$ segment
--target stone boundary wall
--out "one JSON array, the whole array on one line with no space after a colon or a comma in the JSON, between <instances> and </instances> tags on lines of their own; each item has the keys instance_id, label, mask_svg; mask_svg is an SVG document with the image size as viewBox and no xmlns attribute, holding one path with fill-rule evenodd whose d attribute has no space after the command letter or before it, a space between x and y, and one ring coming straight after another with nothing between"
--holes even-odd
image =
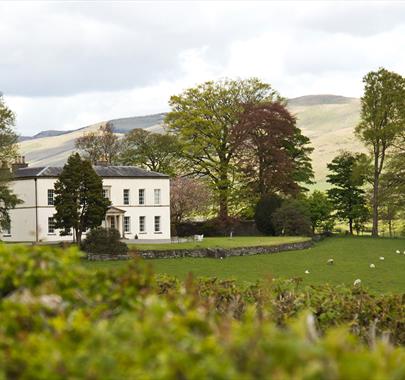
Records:
<instances>
[{"instance_id":1,"label":"stone boundary wall","mask_svg":"<svg viewBox=\"0 0 405 380\"><path fill-rule=\"evenodd\" d=\"M313 240L308 240L308 241L289 243L271 246L242 247L228 248L209 248L187 249L165 250L140 250L134 254L122 255L111 255L89 254L87 255L87 259L91 261L127 260L137 256L147 259L171 259L188 257L197 258L223 258L235 256L243 256L261 254L271 254L285 251L306 249L313 246Z\"/></svg>"}]
</instances>

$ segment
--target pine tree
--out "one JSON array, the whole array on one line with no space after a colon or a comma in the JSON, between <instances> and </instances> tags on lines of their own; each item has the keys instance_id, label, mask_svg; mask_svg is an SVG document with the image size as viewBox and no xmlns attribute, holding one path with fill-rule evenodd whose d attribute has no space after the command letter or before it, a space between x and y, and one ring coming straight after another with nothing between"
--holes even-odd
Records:
<instances>
[{"instance_id":1,"label":"pine tree","mask_svg":"<svg viewBox=\"0 0 405 380\"><path fill-rule=\"evenodd\" d=\"M67 163L55 184L55 204L56 214L54 215L56 227L62 229L61 235L68 235L73 228L75 241L80 245L82 235L87 229L98 227L104 219L108 207L110 203L102 194L102 180L97 174L92 167L90 161L82 159L78 153L70 155Z\"/></svg>"},{"instance_id":2,"label":"pine tree","mask_svg":"<svg viewBox=\"0 0 405 380\"><path fill-rule=\"evenodd\" d=\"M343 152L332 160L327 166L330 172L326 181L335 186L327 191L328 196L336 211L337 218L348 221L350 234L353 234L353 227L364 223L368 215L368 211L366 207L366 201L365 192L362 188L365 183L365 176L359 172L358 167L364 155L360 154L354 154L347 152Z\"/></svg>"}]
</instances>

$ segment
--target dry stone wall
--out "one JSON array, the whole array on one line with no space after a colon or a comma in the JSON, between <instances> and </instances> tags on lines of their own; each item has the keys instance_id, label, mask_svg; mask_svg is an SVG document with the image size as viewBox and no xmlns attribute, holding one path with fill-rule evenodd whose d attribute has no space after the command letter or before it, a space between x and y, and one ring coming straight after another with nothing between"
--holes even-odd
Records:
<instances>
[{"instance_id":1,"label":"dry stone wall","mask_svg":"<svg viewBox=\"0 0 405 380\"><path fill-rule=\"evenodd\" d=\"M87 259L93 261L124 260L133 258L135 256L139 256L145 259L170 259L190 257L195 258L223 258L235 256L244 256L260 254L271 254L285 251L298 250L310 248L313 244L312 239L307 241L270 246L243 247L233 248L206 248L186 249L164 250L142 250L124 255L108 255L88 254Z\"/></svg>"}]
</instances>

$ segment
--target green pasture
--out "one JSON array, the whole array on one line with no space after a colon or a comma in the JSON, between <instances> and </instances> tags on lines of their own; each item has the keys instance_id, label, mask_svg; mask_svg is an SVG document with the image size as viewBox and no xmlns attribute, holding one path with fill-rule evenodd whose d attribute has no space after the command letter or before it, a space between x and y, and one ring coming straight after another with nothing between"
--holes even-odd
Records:
<instances>
[{"instance_id":1,"label":"green pasture","mask_svg":"<svg viewBox=\"0 0 405 380\"><path fill-rule=\"evenodd\" d=\"M222 260L208 258L158 259L148 261L156 273L164 273L184 279L190 272L195 276L215 277L223 279L232 278L240 282L250 282L266 278L302 278L305 285L330 283L351 285L356 279L360 279L364 287L376 292L396 292L405 293L405 239L390 239L386 238L374 239L367 237L338 237L325 239L310 249L269 254L227 258ZM114 267L128 264L124 261L119 262L90 262L85 264L94 268L103 267ZM226 247L230 244L227 238L220 238L215 240L217 244ZM251 245L263 245L263 238L257 237L257 244ZM331 257L335 263L331 265L326 263ZM206 239L204 244L209 244L210 240ZM375 264L375 268L370 268L371 264ZM267 238L269 243L274 238ZM250 242L252 238L245 238ZM398 249L401 253L395 253ZM309 274L304 273L308 270Z\"/></svg>"}]
</instances>

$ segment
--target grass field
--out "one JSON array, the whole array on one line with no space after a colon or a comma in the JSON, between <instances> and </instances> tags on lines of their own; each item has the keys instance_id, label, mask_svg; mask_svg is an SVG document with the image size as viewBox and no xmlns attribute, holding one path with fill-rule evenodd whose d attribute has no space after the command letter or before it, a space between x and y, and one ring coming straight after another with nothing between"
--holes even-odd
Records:
<instances>
[{"instance_id":1,"label":"grass field","mask_svg":"<svg viewBox=\"0 0 405 380\"><path fill-rule=\"evenodd\" d=\"M287 243L306 241L309 238L301 237L279 237L261 236L251 237L245 236L247 237L235 237L231 238L217 237L211 237L205 238L200 242L190 241L192 242L159 244L129 244L129 247L142 250L169 250L184 249L207 248L231 248L242 247L265 246L272 246Z\"/></svg>"},{"instance_id":2,"label":"grass field","mask_svg":"<svg viewBox=\"0 0 405 380\"><path fill-rule=\"evenodd\" d=\"M184 279L190 271L196 276L212 276L220 278L233 278L240 282L249 281L254 281L270 276L280 278L303 277L303 284L321 284L326 283L351 285L357 279L361 279L363 285L372 291L379 292L392 292L405 293L405 243L405 239L372 239L367 237L353 238L340 238L330 238L318 243L312 248L306 250L281 252L277 254L227 258L223 260L205 258L163 259L149 261L156 273L166 273ZM85 264L95 268L108 266L113 267L127 265L126 262L90 262ZM334 258L334 265L328 265L326 261L330 258ZM375 264L375 269L369 268L370 264ZM379 260L380 256L385 257L384 261ZM397 254L395 250L400 250L402 254ZM309 270L310 274L305 274L305 270Z\"/></svg>"}]
</instances>

